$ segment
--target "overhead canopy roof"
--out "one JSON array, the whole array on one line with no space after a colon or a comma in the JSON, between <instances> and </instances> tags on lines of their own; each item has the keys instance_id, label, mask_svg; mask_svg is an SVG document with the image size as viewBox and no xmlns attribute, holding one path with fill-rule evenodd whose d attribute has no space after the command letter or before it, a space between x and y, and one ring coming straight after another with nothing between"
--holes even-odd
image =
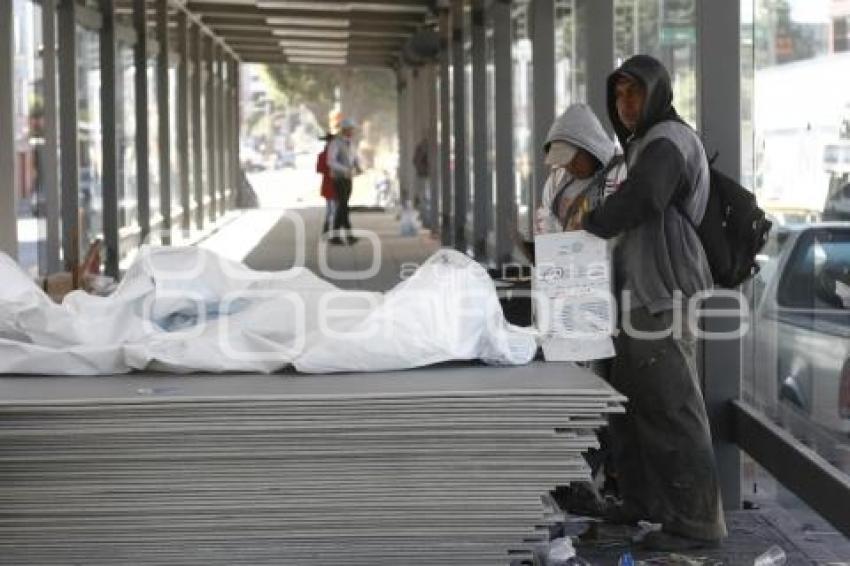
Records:
<instances>
[{"instance_id":1,"label":"overhead canopy roof","mask_svg":"<svg viewBox=\"0 0 850 566\"><path fill-rule=\"evenodd\" d=\"M188 0L184 6L225 42L244 62L363 66L391 66L398 60L403 44L430 18L431 0Z\"/></svg>"}]
</instances>

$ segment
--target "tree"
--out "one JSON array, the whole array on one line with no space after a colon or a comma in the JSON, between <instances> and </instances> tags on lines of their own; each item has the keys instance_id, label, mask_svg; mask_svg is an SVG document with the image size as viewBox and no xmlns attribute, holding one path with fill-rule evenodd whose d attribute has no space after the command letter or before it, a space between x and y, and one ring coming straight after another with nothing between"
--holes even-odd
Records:
<instances>
[{"instance_id":1,"label":"tree","mask_svg":"<svg viewBox=\"0 0 850 566\"><path fill-rule=\"evenodd\" d=\"M361 123L369 121L373 124L372 136L387 137L395 135L396 113L396 82L394 73L387 69L283 65L273 66L269 65L266 72L272 86L284 95L291 105L304 104L324 126L329 113L334 107L338 89L342 114Z\"/></svg>"}]
</instances>

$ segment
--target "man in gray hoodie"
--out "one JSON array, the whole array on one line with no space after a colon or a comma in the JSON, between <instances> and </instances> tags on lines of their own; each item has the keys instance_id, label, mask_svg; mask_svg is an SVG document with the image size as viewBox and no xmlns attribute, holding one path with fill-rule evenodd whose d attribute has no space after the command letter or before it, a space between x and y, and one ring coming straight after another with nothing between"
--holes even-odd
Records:
<instances>
[{"instance_id":1,"label":"man in gray hoodie","mask_svg":"<svg viewBox=\"0 0 850 566\"><path fill-rule=\"evenodd\" d=\"M626 154L628 178L602 205L586 214L582 225L588 232L604 238L620 237L615 252L615 278L620 299L620 329L615 341L616 355L611 374L612 385L629 398L626 414L613 417L610 422L618 482L623 503L608 510L609 520L629 523L644 519L662 524L662 530L646 536L644 546L653 550L677 551L715 545L726 535L709 427L696 367L695 340L687 321L687 299L713 285L706 256L693 226L701 221L708 197L709 170L704 150L696 133L680 119L672 105L672 90L669 75L661 63L645 54L630 58L607 79L609 117Z\"/></svg>"}]
</instances>

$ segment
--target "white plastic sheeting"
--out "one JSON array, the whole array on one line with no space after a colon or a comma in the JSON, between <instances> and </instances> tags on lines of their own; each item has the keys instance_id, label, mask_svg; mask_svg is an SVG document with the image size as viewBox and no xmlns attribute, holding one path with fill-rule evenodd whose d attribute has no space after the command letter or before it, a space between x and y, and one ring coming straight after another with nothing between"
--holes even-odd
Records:
<instances>
[{"instance_id":1,"label":"white plastic sheeting","mask_svg":"<svg viewBox=\"0 0 850 566\"><path fill-rule=\"evenodd\" d=\"M490 363L521 364L530 362L536 347L535 336L505 322L492 281L482 267L458 252L443 249L430 258L413 276L386 294L341 290L302 267L279 272L259 272L199 248L162 248L144 247L115 292L106 298L73 291L60 306L52 302L8 256L0 255L0 373L17 374L92 375L123 373L138 369L178 372L274 372L290 364L305 372L373 371L410 368L451 360L482 359Z\"/></svg>"}]
</instances>

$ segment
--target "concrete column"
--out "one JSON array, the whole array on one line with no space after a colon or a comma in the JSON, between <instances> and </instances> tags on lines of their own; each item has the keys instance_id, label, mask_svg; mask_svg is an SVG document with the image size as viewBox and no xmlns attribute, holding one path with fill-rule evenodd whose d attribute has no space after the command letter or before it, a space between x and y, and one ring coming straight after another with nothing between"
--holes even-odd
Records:
<instances>
[{"instance_id":1,"label":"concrete column","mask_svg":"<svg viewBox=\"0 0 850 566\"><path fill-rule=\"evenodd\" d=\"M554 7L553 0L532 0L530 26L531 27L533 68L532 73L532 87L533 112L531 157L533 161L532 176L532 195L528 217L529 233L533 233L534 212L541 198L543 185L550 172L543 161L542 149L547 134L554 120L555 102L555 76L554 71L555 63L554 40Z\"/></svg>"},{"instance_id":2,"label":"concrete column","mask_svg":"<svg viewBox=\"0 0 850 566\"><path fill-rule=\"evenodd\" d=\"M13 3L8 1L0 3L0 250L16 260L18 254L17 221L17 210L15 188L16 184L14 114L14 24Z\"/></svg>"},{"instance_id":3,"label":"concrete column","mask_svg":"<svg viewBox=\"0 0 850 566\"><path fill-rule=\"evenodd\" d=\"M172 164L171 157L170 98L169 51L168 10L169 0L156 0L156 34L159 47L159 51L156 62L158 123L159 134L158 139L160 190L160 207L162 218L160 240L163 245L170 245L171 241L172 219L171 196L171 174Z\"/></svg>"},{"instance_id":4,"label":"concrete column","mask_svg":"<svg viewBox=\"0 0 850 566\"><path fill-rule=\"evenodd\" d=\"M181 221L181 229L187 234L191 229L191 204L189 178L190 159L189 144L189 125L190 121L189 106L189 68L190 64L188 44L188 15L180 9L177 16L177 48L179 59L179 63L177 75L177 138L178 162L178 178L181 206L183 210Z\"/></svg>"},{"instance_id":5,"label":"concrete column","mask_svg":"<svg viewBox=\"0 0 850 566\"><path fill-rule=\"evenodd\" d=\"M114 0L100 0L100 10L102 17L102 24L100 40L102 140L103 218L103 227L105 254L105 274L117 278L119 274L120 243L119 238L118 204L119 168L118 112L122 110L118 93L120 82L117 60L117 44Z\"/></svg>"},{"instance_id":6,"label":"concrete column","mask_svg":"<svg viewBox=\"0 0 850 566\"><path fill-rule=\"evenodd\" d=\"M452 171L451 166L452 156L450 103L451 95L450 72L450 50L452 33L451 24L451 12L447 9L441 9L439 15L439 26L441 39L440 62L440 96L439 100L440 116L440 183L441 187L440 212L440 228L441 242L443 246L451 246L453 239L453 228L451 220L452 206Z\"/></svg>"},{"instance_id":7,"label":"concrete column","mask_svg":"<svg viewBox=\"0 0 850 566\"><path fill-rule=\"evenodd\" d=\"M466 236L466 224L468 197L468 167L466 151L466 118L465 81L463 0L454 0L452 4L452 49L453 81L452 86L454 149L454 205L453 209L454 243L455 249L465 253L467 249Z\"/></svg>"},{"instance_id":8,"label":"concrete column","mask_svg":"<svg viewBox=\"0 0 850 566\"><path fill-rule=\"evenodd\" d=\"M740 47L738 41L718 41L718 38L736 38L740 32L740 0L699 0L697 4L697 47L698 59L697 80L699 128L708 156L719 150L714 166L734 179L739 179L741 174L740 85ZM741 487L741 468L740 453L734 441L734 435L729 425L729 401L740 398L744 352L750 351L751 335L739 340L705 341L703 367L704 395L712 425L712 431L725 509L736 509L740 507ZM714 298L706 307L725 308L720 299Z\"/></svg>"},{"instance_id":9,"label":"concrete column","mask_svg":"<svg viewBox=\"0 0 850 566\"><path fill-rule=\"evenodd\" d=\"M593 32L584 34L587 39L587 102L596 114L602 124L613 138L613 130L608 119L606 85L608 75L613 71L615 63L614 42L614 0L578 0L584 4L578 13L583 15L585 19L578 24Z\"/></svg>"},{"instance_id":10,"label":"concrete column","mask_svg":"<svg viewBox=\"0 0 850 566\"><path fill-rule=\"evenodd\" d=\"M494 94L495 116L495 154L496 196L496 259L498 266L512 261L514 235L517 230L517 217L514 172L513 120L513 84L512 69L510 0L498 0L492 4L492 14L494 38L495 90Z\"/></svg>"},{"instance_id":11,"label":"concrete column","mask_svg":"<svg viewBox=\"0 0 850 566\"><path fill-rule=\"evenodd\" d=\"M76 40L76 14L77 8L75 0L61 0L58 11L59 59L59 99L62 103L62 114L60 124L60 143L62 242L63 261L65 269L75 273L80 260L79 239L79 153L78 128Z\"/></svg>"},{"instance_id":12,"label":"concrete column","mask_svg":"<svg viewBox=\"0 0 850 566\"><path fill-rule=\"evenodd\" d=\"M140 232L140 241L145 243L150 233L149 146L148 107L147 52L148 48L146 14L146 0L133 0L133 19L136 36L136 42L134 50L136 101L136 133L138 209ZM65 147L64 143L62 149L64 154Z\"/></svg>"},{"instance_id":13,"label":"concrete column","mask_svg":"<svg viewBox=\"0 0 850 566\"><path fill-rule=\"evenodd\" d=\"M487 239L490 228L490 217L492 210L492 185L488 169L487 112L488 102L486 64L486 36L484 0L472 0L472 85L474 105L472 109L473 131L473 162L474 172L473 229L474 239L473 246L475 259L483 262L488 259L487 246Z\"/></svg>"}]
</instances>

